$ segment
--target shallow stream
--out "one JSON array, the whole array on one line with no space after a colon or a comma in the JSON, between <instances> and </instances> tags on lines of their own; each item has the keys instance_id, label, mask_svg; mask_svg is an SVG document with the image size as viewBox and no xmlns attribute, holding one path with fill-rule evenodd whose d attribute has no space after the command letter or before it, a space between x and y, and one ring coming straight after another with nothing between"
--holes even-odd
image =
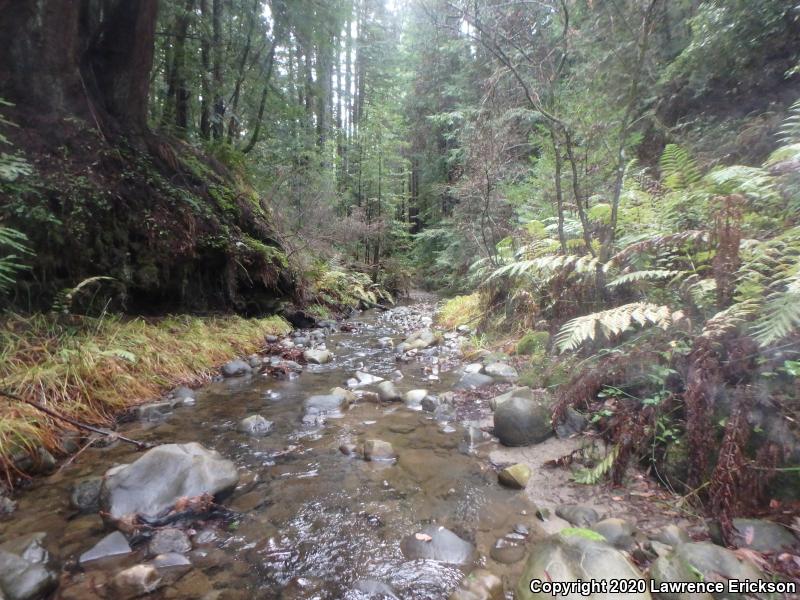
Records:
<instances>
[{"instance_id":1,"label":"shallow stream","mask_svg":"<svg viewBox=\"0 0 800 600\"><path fill-rule=\"evenodd\" d=\"M472 567L404 558L400 541L430 523L442 525L476 545L480 557L475 565L487 564L493 543L520 523L533 527L534 511L525 494L502 488L487 457L495 442L481 440L481 434L468 423L438 419L432 413L407 407L404 403L357 402L339 418L331 418L320 428L302 424L302 401L313 394L327 394L332 387L344 385L357 369L394 381L400 392L424 387L434 394L450 390L457 374L446 369L446 348L407 363L398 363L392 348L380 348L379 338L390 337L397 343L431 310L428 304L381 313L372 311L354 317L355 332L331 332L324 342L336 357L327 365L308 365L299 376L282 380L262 375L218 381L198 390L196 406L181 406L159 423L132 422L122 428L126 435L156 443L197 441L234 461L241 472L240 485L225 505L240 514L231 522L201 522L192 524L193 549L187 555L192 565L148 597L191 599L348 599L390 597L376 594L381 589L403 599L445 599ZM69 504L70 489L77 479L104 473L111 465L135 461L138 455L130 446L119 444L111 448L88 448L71 465L36 483L19 498L19 507L12 520L0 522L0 540L38 531L47 532L44 544L62 569L61 598L93 598L105 579L124 567L147 561L143 546L131 554L76 566L76 558L109 532L97 514L79 515ZM396 462L370 462L341 452L341 445L360 444L368 438L390 442L399 456ZM260 439L235 431L240 418L258 413L276 424L272 433ZM504 567L491 563L490 568L502 576Z\"/></svg>"}]
</instances>

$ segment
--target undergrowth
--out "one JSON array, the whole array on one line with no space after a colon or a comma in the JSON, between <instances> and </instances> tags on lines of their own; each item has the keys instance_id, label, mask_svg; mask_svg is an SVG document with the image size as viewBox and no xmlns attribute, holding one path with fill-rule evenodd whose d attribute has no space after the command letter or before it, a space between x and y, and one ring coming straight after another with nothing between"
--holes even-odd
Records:
<instances>
[{"instance_id":1,"label":"undergrowth","mask_svg":"<svg viewBox=\"0 0 800 600\"><path fill-rule=\"evenodd\" d=\"M264 335L285 333L291 328L281 317L246 319L235 316L198 317L183 315L156 319L128 318L107 315L102 318L44 315L40 314L28 317L11 314L4 317L0 329L0 386L6 391L41 404L80 421L96 425L109 425L119 411L157 396L169 388L181 384L196 384L208 378L212 368L236 355L251 353L263 344ZM60 453L60 433L64 425L26 405L3 399L0 403L0 471L9 474L13 471L12 458L29 453L41 446Z\"/></svg>"}]
</instances>

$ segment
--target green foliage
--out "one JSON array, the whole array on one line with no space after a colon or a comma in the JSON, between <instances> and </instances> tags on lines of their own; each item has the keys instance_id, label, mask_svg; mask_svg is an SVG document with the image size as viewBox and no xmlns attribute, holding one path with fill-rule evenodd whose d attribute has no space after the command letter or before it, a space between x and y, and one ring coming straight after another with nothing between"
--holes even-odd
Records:
<instances>
[{"instance_id":1,"label":"green foliage","mask_svg":"<svg viewBox=\"0 0 800 600\"><path fill-rule=\"evenodd\" d=\"M28 238L22 233L11 228L0 226L0 251L6 254L0 254L0 294L6 293L12 288L15 283L17 273L27 268L24 264L20 263L20 255L33 254L26 243Z\"/></svg>"},{"instance_id":2,"label":"green foliage","mask_svg":"<svg viewBox=\"0 0 800 600\"><path fill-rule=\"evenodd\" d=\"M671 190L684 190L691 187L700 181L701 175L699 170L695 161L685 149L676 144L667 144L660 159L661 175L663 184Z\"/></svg>"},{"instance_id":3,"label":"green foliage","mask_svg":"<svg viewBox=\"0 0 800 600\"><path fill-rule=\"evenodd\" d=\"M544 353L547 349L549 343L550 337L549 333L545 331L532 331L527 333L517 342L516 351L517 355L532 355Z\"/></svg>"},{"instance_id":4,"label":"green foliage","mask_svg":"<svg viewBox=\"0 0 800 600\"><path fill-rule=\"evenodd\" d=\"M564 324L555 338L555 342L559 351L575 350L588 340L594 340L598 335L602 335L607 341L613 339L626 331L634 325L644 326L653 325L667 329L678 316L672 313L668 307L646 303L636 302L575 318Z\"/></svg>"},{"instance_id":5,"label":"green foliage","mask_svg":"<svg viewBox=\"0 0 800 600\"><path fill-rule=\"evenodd\" d=\"M614 445L597 465L590 469L584 469L579 471L574 474L573 478L576 483L588 485L595 485L609 473L613 467L614 463L619 455L619 446Z\"/></svg>"}]
</instances>

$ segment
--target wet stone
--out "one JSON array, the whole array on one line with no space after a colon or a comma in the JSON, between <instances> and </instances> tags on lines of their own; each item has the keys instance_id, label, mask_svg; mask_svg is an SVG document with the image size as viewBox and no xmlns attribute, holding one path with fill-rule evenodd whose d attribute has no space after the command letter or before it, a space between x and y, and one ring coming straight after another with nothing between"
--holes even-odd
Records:
<instances>
[{"instance_id":1,"label":"wet stone","mask_svg":"<svg viewBox=\"0 0 800 600\"><path fill-rule=\"evenodd\" d=\"M396 460L397 455L391 444L382 440L372 439L365 442L363 453L365 460L370 461L391 461Z\"/></svg>"},{"instance_id":2,"label":"wet stone","mask_svg":"<svg viewBox=\"0 0 800 600\"><path fill-rule=\"evenodd\" d=\"M526 552L526 546L524 540L512 537L506 536L498 539L490 551L490 555L493 560L502 564L513 564L525 558Z\"/></svg>"},{"instance_id":3,"label":"wet stone","mask_svg":"<svg viewBox=\"0 0 800 600\"><path fill-rule=\"evenodd\" d=\"M237 427L237 431L255 437L262 437L271 433L274 427L274 423L259 415L252 415L241 420Z\"/></svg>"},{"instance_id":4,"label":"wet stone","mask_svg":"<svg viewBox=\"0 0 800 600\"><path fill-rule=\"evenodd\" d=\"M457 389L471 390L478 389L492 385L496 381L491 376L479 373L464 373L454 387Z\"/></svg>"},{"instance_id":5,"label":"wet stone","mask_svg":"<svg viewBox=\"0 0 800 600\"><path fill-rule=\"evenodd\" d=\"M583 505L561 505L556 510L556 515L560 517L576 527L589 527L596 523L599 519L599 515L593 508Z\"/></svg>"},{"instance_id":6,"label":"wet stone","mask_svg":"<svg viewBox=\"0 0 800 600\"><path fill-rule=\"evenodd\" d=\"M100 494L103 481L102 477L90 477L76 482L73 486L70 497L70 505L75 509L83 513L98 512L100 505Z\"/></svg>"},{"instance_id":7,"label":"wet stone","mask_svg":"<svg viewBox=\"0 0 800 600\"><path fill-rule=\"evenodd\" d=\"M237 377L246 375L251 373L252 367L247 363L241 360L237 359L229 362L222 366L220 370L223 377Z\"/></svg>"},{"instance_id":8,"label":"wet stone","mask_svg":"<svg viewBox=\"0 0 800 600\"><path fill-rule=\"evenodd\" d=\"M664 527L657 532L653 538L659 542L671 546L676 546L682 543L690 542L691 539L687 532L682 528L676 525L671 524Z\"/></svg>"},{"instance_id":9,"label":"wet stone","mask_svg":"<svg viewBox=\"0 0 800 600\"><path fill-rule=\"evenodd\" d=\"M371 599L395 599L400 600L392 587L385 583L379 580L370 578L365 578L354 583L352 589L357 592Z\"/></svg>"},{"instance_id":10,"label":"wet stone","mask_svg":"<svg viewBox=\"0 0 800 600\"><path fill-rule=\"evenodd\" d=\"M38 600L47 596L48 592L56 586L57 580L55 574L42 564L28 560L4 549L0 549L0 593L4 594L7 600Z\"/></svg>"},{"instance_id":11,"label":"wet stone","mask_svg":"<svg viewBox=\"0 0 800 600\"><path fill-rule=\"evenodd\" d=\"M489 364L484 367L484 373L501 381L508 382L515 382L519 379L519 375L516 369L507 363L499 362L495 362Z\"/></svg>"},{"instance_id":12,"label":"wet stone","mask_svg":"<svg viewBox=\"0 0 800 600\"><path fill-rule=\"evenodd\" d=\"M401 549L404 556L407 560L428 559L458 565L469 565L475 560L476 555L474 546L443 526L433 525L428 525L420 531L404 538L401 543Z\"/></svg>"},{"instance_id":13,"label":"wet stone","mask_svg":"<svg viewBox=\"0 0 800 600\"><path fill-rule=\"evenodd\" d=\"M517 463L501 470L498 474L498 481L506 487L514 489L525 489L531 476L531 470L526 464Z\"/></svg>"},{"instance_id":14,"label":"wet stone","mask_svg":"<svg viewBox=\"0 0 800 600\"><path fill-rule=\"evenodd\" d=\"M151 565L136 565L120 572L114 576L111 582L111 587L114 592L114 597L119 600L126 600L151 593L162 586L162 579L155 567Z\"/></svg>"},{"instance_id":15,"label":"wet stone","mask_svg":"<svg viewBox=\"0 0 800 600\"><path fill-rule=\"evenodd\" d=\"M523 446L542 442L552 435L550 408L547 403L539 399L532 399L513 397L498 406L494 414L494 434L504 446Z\"/></svg>"},{"instance_id":16,"label":"wet stone","mask_svg":"<svg viewBox=\"0 0 800 600\"><path fill-rule=\"evenodd\" d=\"M181 530L176 528L164 528L156 531L148 544L148 551L150 555L157 555L171 553L186 553L192 550L192 545L187 534Z\"/></svg>"},{"instance_id":17,"label":"wet stone","mask_svg":"<svg viewBox=\"0 0 800 600\"><path fill-rule=\"evenodd\" d=\"M104 537L93 547L79 556L79 563L84 564L92 561L130 553L132 551L127 539L121 532L114 532Z\"/></svg>"},{"instance_id":18,"label":"wet stone","mask_svg":"<svg viewBox=\"0 0 800 600\"><path fill-rule=\"evenodd\" d=\"M377 387L377 391L381 401L386 402L402 401L402 397L396 388L393 382L387 381L380 382Z\"/></svg>"},{"instance_id":19,"label":"wet stone","mask_svg":"<svg viewBox=\"0 0 800 600\"><path fill-rule=\"evenodd\" d=\"M634 539L635 529L632 524L622 519L616 518L609 518L596 522L590 529L600 534L606 539L608 543L617 548L625 551L634 545Z\"/></svg>"}]
</instances>

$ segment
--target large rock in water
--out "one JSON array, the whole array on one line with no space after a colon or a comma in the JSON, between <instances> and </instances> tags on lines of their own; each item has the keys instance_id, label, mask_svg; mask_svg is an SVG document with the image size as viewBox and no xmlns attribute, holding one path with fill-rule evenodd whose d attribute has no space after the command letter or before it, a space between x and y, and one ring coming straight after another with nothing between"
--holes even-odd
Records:
<instances>
[{"instance_id":1,"label":"large rock in water","mask_svg":"<svg viewBox=\"0 0 800 600\"><path fill-rule=\"evenodd\" d=\"M476 556L475 549L472 544L462 539L450 530L438 525L428 525L419 532L405 537L401 542L401 551L407 560L428 559L451 564L462 565L472 564Z\"/></svg>"},{"instance_id":2,"label":"large rock in water","mask_svg":"<svg viewBox=\"0 0 800 600\"><path fill-rule=\"evenodd\" d=\"M486 387L493 384L495 381L493 377L480 373L464 373L454 387L457 389L472 390Z\"/></svg>"},{"instance_id":3,"label":"large rock in water","mask_svg":"<svg viewBox=\"0 0 800 600\"><path fill-rule=\"evenodd\" d=\"M519 379L519 375L516 369L507 363L501 362L493 362L485 366L484 373L501 381L514 383Z\"/></svg>"},{"instance_id":4,"label":"large rock in water","mask_svg":"<svg viewBox=\"0 0 800 600\"><path fill-rule=\"evenodd\" d=\"M252 372L252 367L247 362L237 359L229 362L222 366L220 370L222 375L227 378L241 376L249 374Z\"/></svg>"},{"instance_id":5,"label":"large rock in water","mask_svg":"<svg viewBox=\"0 0 800 600\"><path fill-rule=\"evenodd\" d=\"M314 364L325 364L330 362L334 356L329 350L315 349L309 349L304 352L303 356L307 362Z\"/></svg>"},{"instance_id":6,"label":"large rock in water","mask_svg":"<svg viewBox=\"0 0 800 600\"><path fill-rule=\"evenodd\" d=\"M513 397L498 406L494 414L494 434L504 446L522 446L542 442L552 435L551 418L549 405L542 399L536 398L532 399L517 397Z\"/></svg>"},{"instance_id":7,"label":"large rock in water","mask_svg":"<svg viewBox=\"0 0 800 600\"><path fill-rule=\"evenodd\" d=\"M679 544L672 553L655 561L650 569L650 577L659 585L666 582L687 582L737 580L749 580L754 581L765 578L764 574L749 562L742 560L730 550L709 542L696 542ZM711 599L710 595L695 594L691 596L687 594L675 594L659 592L659 597L668 600L698 600ZM727 592L713 595L718 600L742 600L746 595Z\"/></svg>"},{"instance_id":8,"label":"large rock in water","mask_svg":"<svg viewBox=\"0 0 800 600\"><path fill-rule=\"evenodd\" d=\"M538 580L546 582L572 582L576 581L621 579L630 580L642 580L642 575L628 561L624 554L607 544L599 534L585 529L566 529L561 532L551 536L533 546L522 575L517 584L515 600L552 600L553 595L540 592L535 593L530 590L530 580ZM586 597L596 599L608 599L647 600L652 598L648 591L640 593L615 594L609 593L603 594L597 593ZM581 598L576 594L565 597L572 598Z\"/></svg>"},{"instance_id":9,"label":"large rock in water","mask_svg":"<svg viewBox=\"0 0 800 600\"><path fill-rule=\"evenodd\" d=\"M223 458L218 452L208 449L197 443L167 444L151 449L130 465L113 469L106 474L101 493L101 506L114 520L133 513L154 517L168 511L180 497L192 497L207 493L217 498L234 489L239 480L239 475L234 463Z\"/></svg>"},{"instance_id":10,"label":"large rock in water","mask_svg":"<svg viewBox=\"0 0 800 600\"><path fill-rule=\"evenodd\" d=\"M7 600L38 600L45 597L56 586L57 580L56 575L45 566L49 557L47 551L40 545L45 535L41 532L5 542L0 547L0 598Z\"/></svg>"}]
</instances>

